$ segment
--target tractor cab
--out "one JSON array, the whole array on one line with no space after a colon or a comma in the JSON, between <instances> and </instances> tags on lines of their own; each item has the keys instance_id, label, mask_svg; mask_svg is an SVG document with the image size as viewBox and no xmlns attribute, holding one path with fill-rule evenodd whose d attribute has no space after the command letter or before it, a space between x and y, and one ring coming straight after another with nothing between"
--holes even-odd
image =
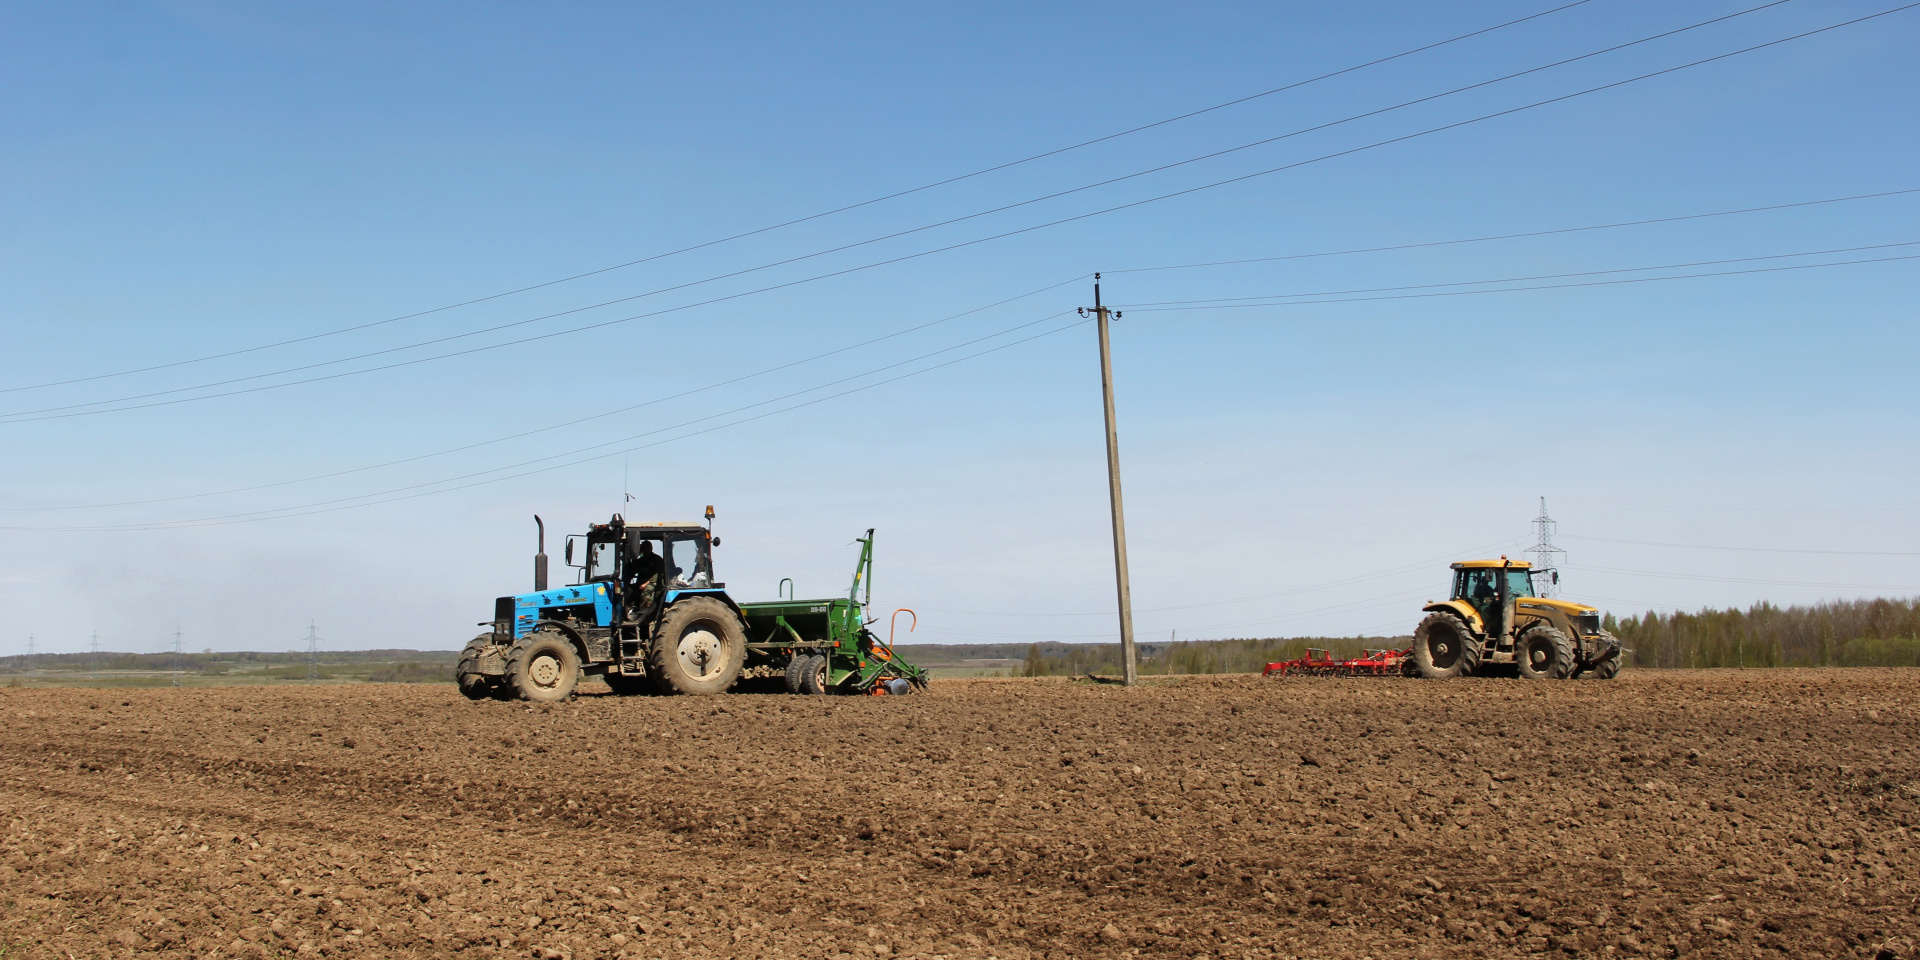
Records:
<instances>
[{"instance_id":1,"label":"tractor cab","mask_svg":"<svg viewBox=\"0 0 1920 960\"><path fill-rule=\"evenodd\" d=\"M711 550L719 542L702 523L687 522L629 523L617 514L607 523L590 525L587 534L568 536L565 554L566 563L580 571L580 584L605 584L622 609L620 619L630 621L644 618L680 592L718 591L726 585L714 579ZM583 541L580 559L576 562L576 541Z\"/></svg>"},{"instance_id":2,"label":"tractor cab","mask_svg":"<svg viewBox=\"0 0 1920 960\"><path fill-rule=\"evenodd\" d=\"M581 583L622 582L651 579L656 574L663 575L665 584L671 589L704 589L725 586L714 581L710 548L718 543L704 526L696 523L624 523L617 514L611 523L591 525L586 535L569 536L566 551L567 563L581 570ZM575 563L575 542L585 540L584 563Z\"/></svg>"},{"instance_id":3,"label":"tractor cab","mask_svg":"<svg viewBox=\"0 0 1920 960\"><path fill-rule=\"evenodd\" d=\"M1455 573L1451 599L1471 604L1485 619L1491 615L1503 594L1500 582L1503 573L1506 579L1504 594L1507 598L1534 597L1531 565L1524 561L1466 561L1451 565Z\"/></svg>"}]
</instances>

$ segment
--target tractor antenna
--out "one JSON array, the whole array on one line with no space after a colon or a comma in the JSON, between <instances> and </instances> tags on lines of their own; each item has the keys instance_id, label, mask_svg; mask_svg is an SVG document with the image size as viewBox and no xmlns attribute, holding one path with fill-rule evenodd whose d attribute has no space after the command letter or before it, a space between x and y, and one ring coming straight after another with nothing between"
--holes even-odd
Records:
<instances>
[{"instance_id":1,"label":"tractor antenna","mask_svg":"<svg viewBox=\"0 0 1920 960\"><path fill-rule=\"evenodd\" d=\"M630 502L634 499L630 492L630 456L623 464L623 503Z\"/></svg>"},{"instance_id":2,"label":"tractor antenna","mask_svg":"<svg viewBox=\"0 0 1920 960\"><path fill-rule=\"evenodd\" d=\"M1536 529L1536 543L1525 551L1534 556L1535 575L1546 573L1546 577L1535 577L1535 588L1542 597L1549 597L1557 592L1557 567L1556 556L1564 558L1565 551L1555 546L1551 540L1558 526L1549 516L1543 495L1540 499L1540 514L1533 522Z\"/></svg>"}]
</instances>

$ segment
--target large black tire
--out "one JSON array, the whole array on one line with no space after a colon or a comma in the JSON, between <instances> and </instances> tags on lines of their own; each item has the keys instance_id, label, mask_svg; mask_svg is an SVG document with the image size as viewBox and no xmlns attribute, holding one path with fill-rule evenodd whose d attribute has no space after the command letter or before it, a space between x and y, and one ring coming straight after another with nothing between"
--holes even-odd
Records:
<instances>
[{"instance_id":1,"label":"large black tire","mask_svg":"<svg viewBox=\"0 0 1920 960\"><path fill-rule=\"evenodd\" d=\"M1617 655L1594 666L1589 672L1594 679L1608 680L1617 677L1621 669L1621 662Z\"/></svg>"},{"instance_id":2,"label":"large black tire","mask_svg":"<svg viewBox=\"0 0 1920 960\"><path fill-rule=\"evenodd\" d=\"M549 702L566 700L572 695L581 675L581 659L570 637L557 626L541 626L512 645L507 653L505 687L513 696L523 700Z\"/></svg>"},{"instance_id":3,"label":"large black tire","mask_svg":"<svg viewBox=\"0 0 1920 960\"><path fill-rule=\"evenodd\" d=\"M791 653L784 677L786 691L790 694L800 694L804 675L811 662L811 655L804 651L796 650Z\"/></svg>"},{"instance_id":4,"label":"large black tire","mask_svg":"<svg viewBox=\"0 0 1920 960\"><path fill-rule=\"evenodd\" d=\"M830 692L829 679L829 661L827 656L817 654L807 658L807 663L801 676L799 692L806 695L821 695Z\"/></svg>"},{"instance_id":5,"label":"large black tire","mask_svg":"<svg viewBox=\"0 0 1920 960\"><path fill-rule=\"evenodd\" d=\"M1441 679L1473 675L1480 663L1481 643L1459 617L1451 613L1435 612L1423 619L1416 629L1414 640L1414 661L1420 675L1430 679Z\"/></svg>"},{"instance_id":6,"label":"large black tire","mask_svg":"<svg viewBox=\"0 0 1920 960\"><path fill-rule=\"evenodd\" d=\"M648 649L648 673L661 693L684 695L706 695L724 693L739 679L745 661L745 632L737 614L725 604L707 597L692 597L672 604L663 614L655 640Z\"/></svg>"},{"instance_id":7,"label":"large black tire","mask_svg":"<svg viewBox=\"0 0 1920 960\"><path fill-rule=\"evenodd\" d=\"M1573 645L1565 635L1553 627L1542 624L1527 629L1515 642L1514 657L1519 677L1525 679L1565 679L1572 674L1574 663Z\"/></svg>"},{"instance_id":8,"label":"large black tire","mask_svg":"<svg viewBox=\"0 0 1920 960\"><path fill-rule=\"evenodd\" d=\"M456 669L456 680L462 694L472 700L481 700L493 695L499 678L480 673L478 663L480 657L493 643L494 635L486 632L469 642L463 650Z\"/></svg>"}]
</instances>

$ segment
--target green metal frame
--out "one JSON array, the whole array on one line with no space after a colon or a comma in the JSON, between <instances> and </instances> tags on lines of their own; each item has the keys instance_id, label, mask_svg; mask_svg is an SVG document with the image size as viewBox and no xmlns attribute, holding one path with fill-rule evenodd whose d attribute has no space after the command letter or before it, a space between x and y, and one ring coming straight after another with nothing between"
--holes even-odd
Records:
<instances>
[{"instance_id":1,"label":"green metal frame","mask_svg":"<svg viewBox=\"0 0 1920 960\"><path fill-rule=\"evenodd\" d=\"M927 672L903 659L867 628L873 622L865 615L871 604L874 530L869 529L860 541L862 549L847 597L811 601L788 600L740 604L747 630L748 666L769 664L793 655L795 650L825 653L828 658L828 681L833 688L857 692L870 692L878 682L900 677L923 689L927 681Z\"/></svg>"}]
</instances>

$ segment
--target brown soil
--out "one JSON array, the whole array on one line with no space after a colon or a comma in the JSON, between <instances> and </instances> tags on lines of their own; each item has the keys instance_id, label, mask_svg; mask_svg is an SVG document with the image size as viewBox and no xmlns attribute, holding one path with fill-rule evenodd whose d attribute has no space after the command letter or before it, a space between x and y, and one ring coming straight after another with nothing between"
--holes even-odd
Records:
<instances>
[{"instance_id":1,"label":"brown soil","mask_svg":"<svg viewBox=\"0 0 1920 960\"><path fill-rule=\"evenodd\" d=\"M175 956L856 957L1305 956L1351 958L1562 955L1913 957L1920 870L1911 837L1920 803L1914 670L1637 672L1616 681L1190 678L1131 689L1056 680L937 681L931 693L903 698L620 698L589 695L554 707L464 702L449 686L0 691L0 956L13 957Z\"/></svg>"}]
</instances>

